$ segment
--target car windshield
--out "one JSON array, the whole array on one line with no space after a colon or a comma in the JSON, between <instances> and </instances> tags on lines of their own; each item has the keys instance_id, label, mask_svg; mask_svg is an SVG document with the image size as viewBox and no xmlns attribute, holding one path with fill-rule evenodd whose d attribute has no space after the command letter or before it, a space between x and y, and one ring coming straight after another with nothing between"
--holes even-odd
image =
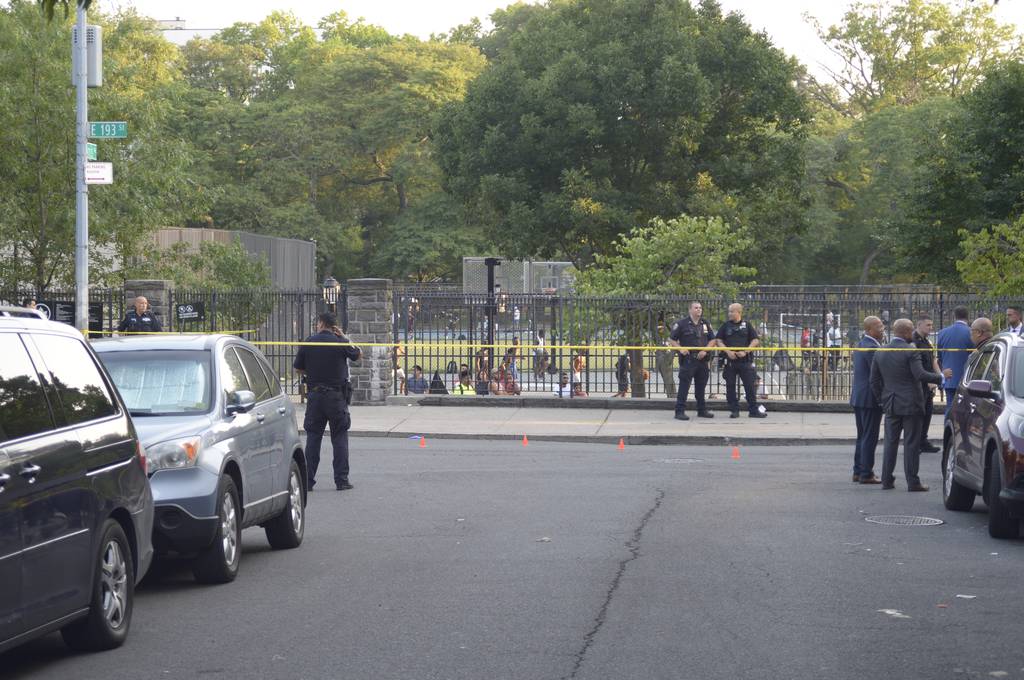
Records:
<instances>
[{"instance_id":1,"label":"car windshield","mask_svg":"<svg viewBox=\"0 0 1024 680\"><path fill-rule=\"evenodd\" d=\"M134 416L179 415L209 411L211 404L211 380L210 355L207 351L161 350L119 351L101 352L99 356L107 368L130 412Z\"/></svg>"}]
</instances>

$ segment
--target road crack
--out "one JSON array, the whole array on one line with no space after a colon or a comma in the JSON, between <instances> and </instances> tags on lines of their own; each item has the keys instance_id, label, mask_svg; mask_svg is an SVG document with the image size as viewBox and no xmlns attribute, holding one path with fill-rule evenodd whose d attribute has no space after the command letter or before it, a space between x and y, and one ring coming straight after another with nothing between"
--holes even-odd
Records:
<instances>
[{"instance_id":1,"label":"road crack","mask_svg":"<svg viewBox=\"0 0 1024 680\"><path fill-rule=\"evenodd\" d=\"M665 496L664 490L658 489L653 504L641 518L631 537L625 544L629 554L620 562L616 573L607 591L603 602L594 621L593 626L584 637L582 646L575 656L573 668L568 675L563 676L561 680L572 680L576 678L581 669L586 656L600 630L606 621L609 608L629 564L640 556L640 543L643 532L647 524L659 508Z\"/></svg>"}]
</instances>

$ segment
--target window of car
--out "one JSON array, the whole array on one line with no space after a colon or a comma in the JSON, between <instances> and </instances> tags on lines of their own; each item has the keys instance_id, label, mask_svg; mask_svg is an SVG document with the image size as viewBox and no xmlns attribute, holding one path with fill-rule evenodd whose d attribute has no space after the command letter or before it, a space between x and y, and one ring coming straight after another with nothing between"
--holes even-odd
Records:
<instances>
[{"instance_id":1,"label":"window of car","mask_svg":"<svg viewBox=\"0 0 1024 680\"><path fill-rule=\"evenodd\" d=\"M986 350L981 352L976 352L970 359L964 374L964 383L965 385L972 380L978 380L983 379L992 355L990 351Z\"/></svg>"},{"instance_id":2,"label":"window of car","mask_svg":"<svg viewBox=\"0 0 1024 680\"><path fill-rule=\"evenodd\" d=\"M270 386L271 393L271 397L276 397L281 395L283 391L280 381L276 373L263 356L257 355L258 362L262 368Z\"/></svg>"},{"instance_id":3,"label":"window of car","mask_svg":"<svg viewBox=\"0 0 1024 680\"><path fill-rule=\"evenodd\" d=\"M179 415L209 411L212 399L209 352L198 350L134 350L101 352L100 356L132 416L157 415Z\"/></svg>"},{"instance_id":4,"label":"window of car","mask_svg":"<svg viewBox=\"0 0 1024 680\"><path fill-rule=\"evenodd\" d=\"M93 358L80 339L73 337L42 334L32 335L32 340L42 357L52 385L57 393L66 423L72 425L115 415L117 410L109 388Z\"/></svg>"},{"instance_id":5,"label":"window of car","mask_svg":"<svg viewBox=\"0 0 1024 680\"><path fill-rule=\"evenodd\" d=\"M220 359L221 367L221 381L225 396L226 397L234 392L242 390L251 390L250 386L241 363L232 347L226 347L222 352Z\"/></svg>"},{"instance_id":6,"label":"window of car","mask_svg":"<svg viewBox=\"0 0 1024 680\"><path fill-rule=\"evenodd\" d=\"M988 364L987 369L982 379L987 380L992 384L993 390L1000 391L1003 383L1002 377L1001 360L1001 347L997 345L989 352L992 357Z\"/></svg>"},{"instance_id":7,"label":"window of car","mask_svg":"<svg viewBox=\"0 0 1024 680\"><path fill-rule=\"evenodd\" d=\"M18 335L11 333L1 333L0 338L0 443L40 433L53 429L54 425L41 383L27 351Z\"/></svg>"},{"instance_id":8,"label":"window of car","mask_svg":"<svg viewBox=\"0 0 1024 680\"><path fill-rule=\"evenodd\" d=\"M271 396L271 389L268 381L255 355L247 349L242 347L236 347L235 350L239 357L247 375L249 383L256 397L256 401L259 402L266 400Z\"/></svg>"},{"instance_id":9,"label":"window of car","mask_svg":"<svg viewBox=\"0 0 1024 680\"><path fill-rule=\"evenodd\" d=\"M1024 399L1024 347L1018 347L1010 351L1010 357L1012 360L1012 366L1005 372L1013 376L1009 387L1010 392L1016 397Z\"/></svg>"}]
</instances>

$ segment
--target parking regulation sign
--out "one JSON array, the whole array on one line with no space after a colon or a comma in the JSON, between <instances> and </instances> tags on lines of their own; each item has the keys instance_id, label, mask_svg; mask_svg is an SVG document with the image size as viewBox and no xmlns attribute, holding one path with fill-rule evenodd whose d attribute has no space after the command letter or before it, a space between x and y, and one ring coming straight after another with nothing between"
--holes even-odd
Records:
<instances>
[{"instance_id":1,"label":"parking regulation sign","mask_svg":"<svg viewBox=\"0 0 1024 680\"><path fill-rule=\"evenodd\" d=\"M85 168L85 182L90 185L97 184L104 184L108 185L113 183L113 164L109 162L87 162Z\"/></svg>"}]
</instances>

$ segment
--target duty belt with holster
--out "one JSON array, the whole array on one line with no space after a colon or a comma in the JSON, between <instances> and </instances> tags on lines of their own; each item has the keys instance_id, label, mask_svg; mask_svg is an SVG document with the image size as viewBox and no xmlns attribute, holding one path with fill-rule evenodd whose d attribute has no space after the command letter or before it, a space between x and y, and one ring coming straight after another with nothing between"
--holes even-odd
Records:
<instances>
[{"instance_id":1,"label":"duty belt with holster","mask_svg":"<svg viewBox=\"0 0 1024 680\"><path fill-rule=\"evenodd\" d=\"M351 404L353 389L351 383L347 381L339 387L323 385L316 385L309 388L309 392L325 393L340 392L344 398L347 404Z\"/></svg>"}]
</instances>

